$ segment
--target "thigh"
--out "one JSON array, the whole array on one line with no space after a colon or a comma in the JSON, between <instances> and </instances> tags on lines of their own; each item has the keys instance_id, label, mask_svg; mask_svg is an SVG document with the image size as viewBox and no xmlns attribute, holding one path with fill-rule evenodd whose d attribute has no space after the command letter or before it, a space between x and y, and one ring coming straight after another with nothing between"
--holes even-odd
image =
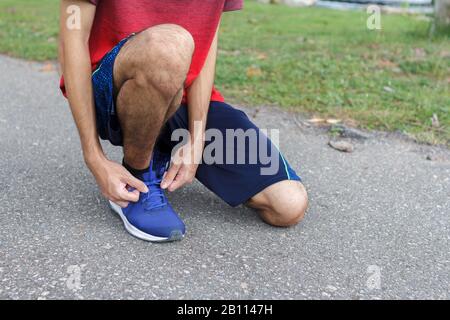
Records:
<instances>
[{"instance_id":1,"label":"thigh","mask_svg":"<svg viewBox=\"0 0 450 320\"><path fill-rule=\"evenodd\" d=\"M208 149L217 140L207 141L205 147L204 161L199 166L196 177L199 181L230 205L235 206L246 202L254 196L275 183L286 180L300 181L299 177L291 167L283 156L267 136L263 134L260 130L248 117L245 113L225 103L219 102L212 102L209 109L206 128L207 132L213 130L222 137L222 156L217 157L221 161L205 163ZM170 142L170 135L176 129L180 128L187 129L187 106L182 106L168 122L160 140L160 147L166 150L171 150L177 142ZM239 138L234 134L238 132L247 136L245 144L239 143ZM267 164L267 158L260 156L266 154L262 150L269 151L271 161Z\"/></svg>"}]
</instances>

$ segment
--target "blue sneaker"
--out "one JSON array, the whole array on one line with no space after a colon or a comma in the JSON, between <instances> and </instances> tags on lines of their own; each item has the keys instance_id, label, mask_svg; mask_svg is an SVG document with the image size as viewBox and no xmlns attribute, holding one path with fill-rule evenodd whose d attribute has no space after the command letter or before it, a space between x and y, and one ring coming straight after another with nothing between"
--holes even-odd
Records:
<instances>
[{"instance_id":1,"label":"blue sneaker","mask_svg":"<svg viewBox=\"0 0 450 320\"><path fill-rule=\"evenodd\" d=\"M111 209L119 215L122 220L127 231L134 236L143 240L154 242L164 242L180 240L184 237L185 231L185 225L170 205L166 196L160 185L170 159L170 155L163 154L155 150L150 166L150 170L143 175L143 181L148 186L149 192L145 194L141 192L139 201L135 203L130 203L127 208L122 208L113 202L109 202Z\"/></svg>"}]
</instances>

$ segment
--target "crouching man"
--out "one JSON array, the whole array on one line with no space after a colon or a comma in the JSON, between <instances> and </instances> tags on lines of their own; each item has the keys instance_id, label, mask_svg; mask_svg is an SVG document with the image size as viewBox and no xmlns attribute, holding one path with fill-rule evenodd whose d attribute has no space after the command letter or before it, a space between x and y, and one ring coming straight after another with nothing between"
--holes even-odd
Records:
<instances>
[{"instance_id":1,"label":"crouching man","mask_svg":"<svg viewBox=\"0 0 450 320\"><path fill-rule=\"evenodd\" d=\"M282 155L265 135L257 135L257 145L270 147L280 166L270 174L261 174L264 165L261 161L240 163L226 161L211 163L200 162L205 146L204 132L209 129L221 132L226 140L226 130L260 131L243 112L225 103L223 97L214 87L215 69L220 19L223 12L242 9L242 0L190 0L186 1L172 0L163 1L155 0L61 0L60 60L63 72L60 89L68 99L79 133L85 161L113 210L121 217L128 232L141 239L155 242L178 240L185 235L185 225L168 202L165 191L172 192L197 179L231 206L245 204L257 210L264 221L275 226L292 226L303 218L307 205L307 195L300 179ZM119 164L109 160L102 150L99 137L123 148L123 163ZM190 130L190 141L176 152L172 152L176 144L170 137L178 129ZM223 151L225 159L229 152L239 153L248 160L255 150L249 146L230 151L225 140Z\"/></svg>"}]
</instances>

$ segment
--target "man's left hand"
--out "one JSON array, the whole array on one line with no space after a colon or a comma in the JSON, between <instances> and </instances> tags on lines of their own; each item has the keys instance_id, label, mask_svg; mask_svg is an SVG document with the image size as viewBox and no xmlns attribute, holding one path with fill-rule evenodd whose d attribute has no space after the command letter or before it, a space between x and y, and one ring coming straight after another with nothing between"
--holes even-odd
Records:
<instances>
[{"instance_id":1,"label":"man's left hand","mask_svg":"<svg viewBox=\"0 0 450 320\"><path fill-rule=\"evenodd\" d=\"M193 182L203 153L203 144L199 143L188 143L179 149L173 157L171 163L169 170L166 173L161 184L162 188L172 192L180 188L185 185Z\"/></svg>"}]
</instances>

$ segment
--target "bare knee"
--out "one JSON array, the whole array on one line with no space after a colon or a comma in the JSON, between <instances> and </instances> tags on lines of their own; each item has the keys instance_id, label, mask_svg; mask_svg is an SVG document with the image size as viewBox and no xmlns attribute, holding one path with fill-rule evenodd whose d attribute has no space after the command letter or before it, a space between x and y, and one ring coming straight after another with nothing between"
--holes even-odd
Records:
<instances>
[{"instance_id":1,"label":"bare knee","mask_svg":"<svg viewBox=\"0 0 450 320\"><path fill-rule=\"evenodd\" d=\"M254 197L249 201L248 205L258 210L261 217L268 224L279 227L288 227L293 226L301 222L305 215L308 205L308 197L305 189L301 183L294 181L283 181L267 188L262 192Z\"/></svg>"},{"instance_id":2,"label":"bare knee","mask_svg":"<svg viewBox=\"0 0 450 320\"><path fill-rule=\"evenodd\" d=\"M300 197L295 200L291 200L288 205L270 207L266 210L262 209L260 213L265 222L271 225L279 227L290 227L296 225L302 221L305 215L308 204L307 196L303 197Z\"/></svg>"},{"instance_id":3,"label":"bare knee","mask_svg":"<svg viewBox=\"0 0 450 320\"><path fill-rule=\"evenodd\" d=\"M178 25L172 24L162 24L146 29L137 35L141 36L143 41L147 47L148 51L150 51L159 58L163 58L175 63L190 62L195 47L193 38L189 31ZM184 61L177 61L182 60Z\"/></svg>"},{"instance_id":4,"label":"bare knee","mask_svg":"<svg viewBox=\"0 0 450 320\"><path fill-rule=\"evenodd\" d=\"M151 83L158 88L163 95L173 96L178 92L183 85L191 63L192 56L194 49L194 42L191 34L180 26L169 24L163 24L143 31L143 35L146 51L145 61L147 66L152 66L153 73L147 72L146 68L142 68L140 72L143 80Z\"/></svg>"},{"instance_id":5,"label":"bare knee","mask_svg":"<svg viewBox=\"0 0 450 320\"><path fill-rule=\"evenodd\" d=\"M134 46L134 53L129 54L127 58L134 59L129 65L133 71L132 77L136 82L138 86L152 86L158 90L161 95L170 99L178 93L183 87L186 76L190 66L192 57L194 50L194 41L190 33L180 26L172 24L163 24L146 29L134 37L137 37L130 42L130 47Z\"/></svg>"}]
</instances>

